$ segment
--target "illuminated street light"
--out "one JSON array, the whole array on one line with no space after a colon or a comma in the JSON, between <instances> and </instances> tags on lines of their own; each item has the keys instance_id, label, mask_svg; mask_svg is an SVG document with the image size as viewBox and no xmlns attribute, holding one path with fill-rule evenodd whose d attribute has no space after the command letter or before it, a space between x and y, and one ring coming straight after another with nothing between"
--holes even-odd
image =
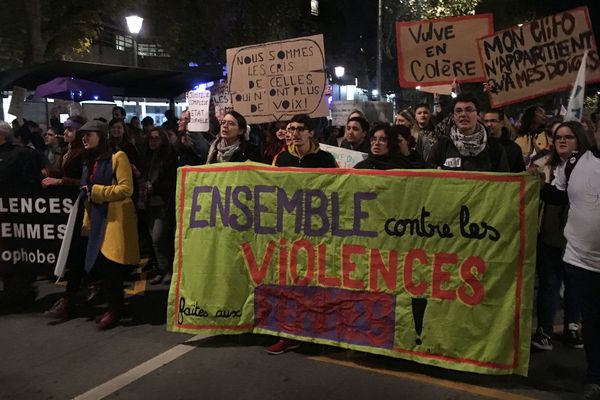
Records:
<instances>
[{"instance_id":1,"label":"illuminated street light","mask_svg":"<svg viewBox=\"0 0 600 400\"><path fill-rule=\"evenodd\" d=\"M126 17L126 20L129 32L132 34L133 46L133 66L136 67L138 66L138 62L137 58L138 54L137 43L137 36L141 30L144 18L134 15Z\"/></svg>"},{"instance_id":2,"label":"illuminated street light","mask_svg":"<svg viewBox=\"0 0 600 400\"><path fill-rule=\"evenodd\" d=\"M338 78L342 78L344 76L345 72L345 68L342 66L336 66L334 69L336 77Z\"/></svg>"}]
</instances>

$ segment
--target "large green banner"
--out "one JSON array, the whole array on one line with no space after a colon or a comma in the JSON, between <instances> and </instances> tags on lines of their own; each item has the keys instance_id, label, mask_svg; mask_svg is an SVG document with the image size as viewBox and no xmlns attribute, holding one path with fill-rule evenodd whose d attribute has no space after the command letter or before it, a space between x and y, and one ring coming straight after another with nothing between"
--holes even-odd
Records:
<instances>
[{"instance_id":1,"label":"large green banner","mask_svg":"<svg viewBox=\"0 0 600 400\"><path fill-rule=\"evenodd\" d=\"M425 170L368 171L364 170L278 168L252 163L226 163L217 165L179 168L176 255L168 308L168 330L177 332L227 334L246 332L264 333L369 352L453 369L491 374L528 374L539 184L535 177L524 174L503 174Z\"/></svg>"}]
</instances>

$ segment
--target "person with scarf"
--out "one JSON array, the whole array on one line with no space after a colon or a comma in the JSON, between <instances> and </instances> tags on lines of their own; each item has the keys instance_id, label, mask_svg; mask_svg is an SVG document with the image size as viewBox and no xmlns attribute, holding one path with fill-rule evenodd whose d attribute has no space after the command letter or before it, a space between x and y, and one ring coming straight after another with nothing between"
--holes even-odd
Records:
<instances>
[{"instance_id":1,"label":"person with scarf","mask_svg":"<svg viewBox=\"0 0 600 400\"><path fill-rule=\"evenodd\" d=\"M369 134L370 140L370 148L368 156L366 159L356 164L353 168L360 169L375 169L379 170L400 169L409 169L414 168L406 155L399 154L398 136L395 131L394 127L389 126L388 124L378 123L371 130Z\"/></svg>"},{"instance_id":2,"label":"person with scarf","mask_svg":"<svg viewBox=\"0 0 600 400\"><path fill-rule=\"evenodd\" d=\"M461 93L453 101L452 107L453 113L453 122L449 127L448 135L441 136L432 148L427 161L434 166L440 169L471 171L509 172L509 166L504 148L487 131L486 127L478 121L479 104L475 96L469 93Z\"/></svg>"},{"instance_id":3,"label":"person with scarf","mask_svg":"<svg viewBox=\"0 0 600 400\"><path fill-rule=\"evenodd\" d=\"M139 252L136 211L132 199L133 187L132 167L124 151L113 151L108 142L106 124L100 121L94 120L83 125L80 129L84 134L83 141L86 154L81 181L81 187L86 196L82 233L88 237L84 268L89 273L96 271L101 277L108 307L107 311L95 319L99 330L109 329L117 324L123 314L123 277L126 266L139 263Z\"/></svg>"},{"instance_id":4,"label":"person with scarf","mask_svg":"<svg viewBox=\"0 0 600 400\"><path fill-rule=\"evenodd\" d=\"M239 113L235 111L230 111L225 115L221 121L221 126L219 136L211 145L208 154L208 164L224 162L243 162L249 160L258 162L262 162L259 149L249 142L249 128L244 117Z\"/></svg>"}]
</instances>

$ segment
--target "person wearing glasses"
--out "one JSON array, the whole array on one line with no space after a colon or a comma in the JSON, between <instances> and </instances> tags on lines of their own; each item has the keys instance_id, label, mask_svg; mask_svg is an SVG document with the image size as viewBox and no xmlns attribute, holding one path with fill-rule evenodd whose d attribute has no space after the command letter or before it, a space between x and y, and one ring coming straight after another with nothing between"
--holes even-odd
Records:
<instances>
[{"instance_id":1,"label":"person wearing glasses","mask_svg":"<svg viewBox=\"0 0 600 400\"><path fill-rule=\"evenodd\" d=\"M313 137L314 133L314 127L312 119L306 114L300 114L293 117L287 127L287 131L291 141L287 149L278 154L273 163L274 166L290 167L313 168L336 168L337 166L335 159L330 153L320 149L319 144Z\"/></svg>"},{"instance_id":2,"label":"person wearing glasses","mask_svg":"<svg viewBox=\"0 0 600 400\"><path fill-rule=\"evenodd\" d=\"M188 128L191 118L190 111L188 110L182 112L178 121L177 122L177 127L179 139L176 148L178 156L178 166L191 165L201 165L206 164L209 147L209 143L201 133L197 132L189 132Z\"/></svg>"},{"instance_id":3,"label":"person wearing glasses","mask_svg":"<svg viewBox=\"0 0 600 400\"><path fill-rule=\"evenodd\" d=\"M483 121L488 129L491 136L497 139L504 148L509 166L510 172L521 172L525 171L525 166L522 155L521 148L515 142L510 139L508 129L503 124L505 118L503 110L493 109L486 112L483 117Z\"/></svg>"},{"instance_id":4,"label":"person wearing glasses","mask_svg":"<svg viewBox=\"0 0 600 400\"><path fill-rule=\"evenodd\" d=\"M394 127L388 125L383 123L376 123L369 133L370 141L370 148L368 157L354 166L355 169L375 169L379 170L400 169L409 169L414 168L408 158L409 154L400 154L399 139ZM410 151L406 145L404 150ZM410 134L410 130L405 127Z\"/></svg>"},{"instance_id":5,"label":"person wearing glasses","mask_svg":"<svg viewBox=\"0 0 600 400\"><path fill-rule=\"evenodd\" d=\"M447 135L441 136L431 150L427 162L440 169L471 171L506 172L510 172L505 150L497 140L490 135L485 126L478 121L479 105L475 96L469 93L462 93L454 99L452 104L453 116Z\"/></svg>"},{"instance_id":6,"label":"person wearing glasses","mask_svg":"<svg viewBox=\"0 0 600 400\"><path fill-rule=\"evenodd\" d=\"M564 324L563 337L566 345L573 348L583 348L583 343L580 327L581 317L575 293L569 279L565 279L565 265L561 258L565 250L566 240L563 234L569 206L549 204L542 202L537 247L536 269L538 277L537 303L537 328L531 343L533 348L540 350L553 350L552 337L555 314L560 302L560 289L563 282L565 286L564 297ZM565 168L566 163L573 153L583 153L591 147L586 136L583 126L576 122L572 121L557 125L554 135L551 153L544 157L535 161L530 168L530 172L539 173L544 183L552 184L558 171Z\"/></svg>"},{"instance_id":7,"label":"person wearing glasses","mask_svg":"<svg viewBox=\"0 0 600 400\"><path fill-rule=\"evenodd\" d=\"M208 164L224 162L243 162L249 160L258 162L262 162L259 149L249 142L249 128L244 117L239 113L235 111L229 111L222 119L218 138L212 143L208 152Z\"/></svg>"}]
</instances>

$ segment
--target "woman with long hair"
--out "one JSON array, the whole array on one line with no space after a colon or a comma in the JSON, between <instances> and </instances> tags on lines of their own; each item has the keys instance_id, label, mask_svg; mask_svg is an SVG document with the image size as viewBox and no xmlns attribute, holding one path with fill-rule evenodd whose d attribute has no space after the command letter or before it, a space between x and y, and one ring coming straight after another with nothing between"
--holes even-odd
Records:
<instances>
[{"instance_id":1,"label":"woman with long hair","mask_svg":"<svg viewBox=\"0 0 600 400\"><path fill-rule=\"evenodd\" d=\"M208 154L208 164L224 162L242 162L249 160L260 162L262 161L260 155L259 150L249 142L249 128L244 117L239 113L235 111L230 111L225 115L221 121L221 126L219 136L211 145Z\"/></svg>"},{"instance_id":2,"label":"woman with long hair","mask_svg":"<svg viewBox=\"0 0 600 400\"><path fill-rule=\"evenodd\" d=\"M123 311L123 276L126 266L139 263L139 252L136 211L132 200L133 188L132 167L124 151L113 151L107 139L107 127L103 122L94 120L87 123L79 129L84 133L83 141L85 150L85 159L81 183L87 197L82 232L88 235L88 243L86 251L85 266L86 271L96 270L101 277L108 306L108 311L96 318L98 329L103 330L113 327L121 318Z\"/></svg>"}]
</instances>

